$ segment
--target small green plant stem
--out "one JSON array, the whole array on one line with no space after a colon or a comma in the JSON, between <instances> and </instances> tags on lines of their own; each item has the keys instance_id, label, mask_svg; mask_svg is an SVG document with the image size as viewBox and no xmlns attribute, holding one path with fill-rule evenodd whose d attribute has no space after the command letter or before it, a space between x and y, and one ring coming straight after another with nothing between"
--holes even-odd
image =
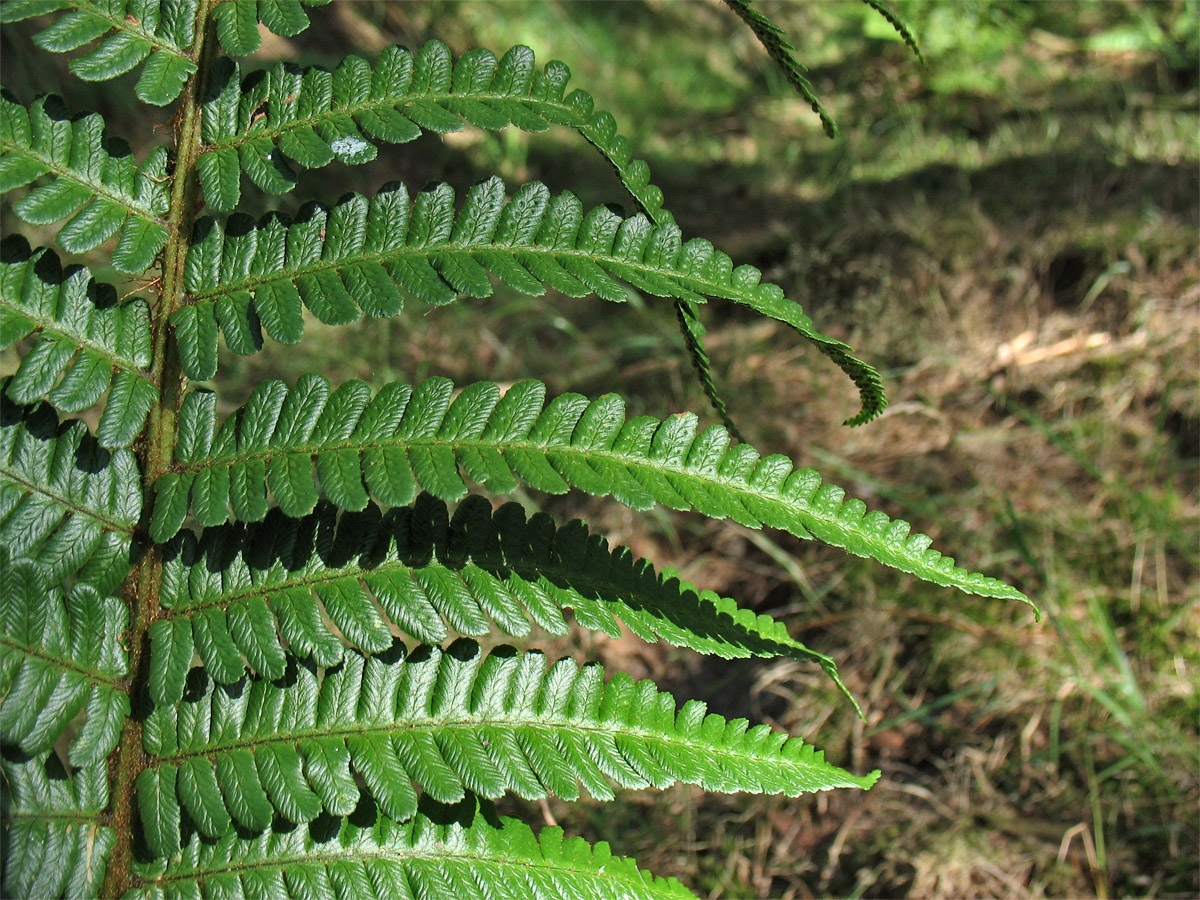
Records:
<instances>
[{"instance_id":1,"label":"small green plant stem","mask_svg":"<svg viewBox=\"0 0 1200 900\"><path fill-rule=\"evenodd\" d=\"M137 534L136 561L125 583L125 596L130 608L130 627L125 643L129 653L129 690L134 715L126 720L121 741L110 763L111 824L118 838L107 864L100 897L122 897L134 884L132 869L136 811L135 780L146 765L138 712L149 659L149 627L159 616L162 561L147 533L149 502L154 482L171 465L183 376L177 345L170 337L169 317L183 301L185 265L190 234L199 209L199 184L195 169L202 142L201 90L218 46L211 10L218 0L201 0L196 11L196 41L191 53L198 67L180 98L175 121L175 161L168 218L168 240L162 252L160 292L152 314L152 378L160 397L149 413L147 427L136 449L142 472L146 513Z\"/></svg>"}]
</instances>

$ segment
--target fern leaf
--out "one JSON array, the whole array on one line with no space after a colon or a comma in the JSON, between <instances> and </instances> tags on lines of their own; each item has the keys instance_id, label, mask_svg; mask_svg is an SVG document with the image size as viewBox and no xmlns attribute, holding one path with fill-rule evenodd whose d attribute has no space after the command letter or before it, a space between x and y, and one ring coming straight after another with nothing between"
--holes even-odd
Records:
<instances>
[{"instance_id":1,"label":"fern leaf","mask_svg":"<svg viewBox=\"0 0 1200 900\"><path fill-rule=\"evenodd\" d=\"M49 225L67 218L57 237L63 250L77 254L91 250L115 235L120 235L110 263L119 271L136 275L150 266L166 241L165 217L168 206L167 147L154 148L139 169L126 143L105 137L103 119L93 112L72 119L60 99L52 95L38 98L27 109L6 91L0 92L0 193L22 187L48 174L50 182L35 188L13 204L13 210L22 220L35 225Z\"/></svg>"},{"instance_id":2,"label":"fern leaf","mask_svg":"<svg viewBox=\"0 0 1200 900\"><path fill-rule=\"evenodd\" d=\"M45 397L58 410L75 414L93 405L107 392L108 399L97 431L100 445L109 449L131 445L158 393L143 371L150 365L149 307L141 298L120 303L111 286L94 282L87 269L76 265L63 270L57 256L45 247L33 252L22 237L13 235L0 243L0 350L37 333L38 340L25 355L5 391L14 402L28 404Z\"/></svg>"},{"instance_id":3,"label":"fern leaf","mask_svg":"<svg viewBox=\"0 0 1200 900\"><path fill-rule=\"evenodd\" d=\"M341 515L327 502L305 519L288 519L275 510L262 524L209 529L198 540L187 530L166 547L161 603L176 614L151 627L156 657L151 669L152 696L161 704L181 698L187 666L194 647L217 681L234 682L243 675L240 659L223 679L212 650L189 637L211 609L226 613L224 644L234 646L261 676L282 678L285 662L278 631L295 651L330 666L342 658L343 649L332 628L347 636L357 622L368 622L355 646L372 653L388 648L394 628L425 642L441 642L451 632L482 637L496 627L509 636L525 636L535 624L557 635L568 631L561 609L571 608L578 624L618 637L618 619L640 637L726 658L786 656L818 663L837 681L834 662L790 638L783 624L738 607L735 601L683 582L672 572L660 574L624 547L612 549L578 520L559 528L543 513L527 521L522 507L512 502L493 512L487 499L471 494L450 515L445 504L425 494L413 506L391 509L385 516L372 503L362 512ZM303 620L319 624L319 638L305 631L291 616L300 605L310 610ZM377 603L388 620L374 618Z\"/></svg>"},{"instance_id":4,"label":"fern leaf","mask_svg":"<svg viewBox=\"0 0 1200 900\"><path fill-rule=\"evenodd\" d=\"M823 107L812 84L805 75L806 69L793 55L796 49L788 40L782 28L751 6L751 0L725 0L726 5L750 27L773 61L784 74L788 81L809 104L813 112L817 114L828 137L836 138L839 132L836 124Z\"/></svg>"},{"instance_id":5,"label":"fern leaf","mask_svg":"<svg viewBox=\"0 0 1200 900\"><path fill-rule=\"evenodd\" d=\"M102 760L65 773L54 753L18 761L7 753L0 761L5 789L5 838L3 880L0 891L6 897L49 897L96 898L99 893L107 859L117 839L113 829L104 820L108 797L107 767Z\"/></svg>"},{"instance_id":6,"label":"fern leaf","mask_svg":"<svg viewBox=\"0 0 1200 900\"><path fill-rule=\"evenodd\" d=\"M65 584L69 578L88 584L104 597L116 589L129 571L132 534L139 517L141 498L140 477L133 454L127 448L108 451L98 447L81 421L60 424L49 406L23 407L11 402L6 394L0 397L0 543L13 561L25 559L45 567L48 584Z\"/></svg>"},{"instance_id":7,"label":"fern leaf","mask_svg":"<svg viewBox=\"0 0 1200 900\"><path fill-rule=\"evenodd\" d=\"M155 540L168 541L182 524L185 493L196 506L195 483L214 469L229 469L229 476L209 483L230 486L227 497L205 505L214 515L205 524L215 525L231 504L237 517L253 522L266 515L267 472L286 458L317 458L337 453L335 494L355 477L350 454L359 455L358 489L385 505L406 504L420 487L451 501L467 494L462 475L483 482L500 475L498 486L508 490L518 479L539 490L560 494L572 487L643 510L657 503L676 509L693 509L711 518L730 518L748 527L774 526L802 538L815 538L933 582L975 594L1028 601L1021 592L993 578L968 572L930 548L927 536L909 534L908 524L867 509L809 469L795 470L786 457L762 457L748 444L731 445L728 433L717 425L697 434L697 418L689 413L661 421L647 417L624 420L623 400L611 394L592 402L570 393L545 404L544 386L534 381L518 383L502 399L498 387L486 383L468 387L454 401L448 380L432 378L414 389L399 384L383 389L369 402L361 382L349 382L304 416L316 419L310 434L282 443L273 439L292 424L279 414L296 394L310 398L324 378L305 375L291 392L281 382L265 382L255 389L246 407L224 426L222 446L190 440L171 473L160 479L151 528ZM216 435L215 406L204 394L192 394L180 414L191 435ZM286 515L304 515L309 509L281 507ZM288 503L292 494L276 495L277 502ZM462 406L489 411L461 413Z\"/></svg>"},{"instance_id":8,"label":"fern leaf","mask_svg":"<svg viewBox=\"0 0 1200 900\"><path fill-rule=\"evenodd\" d=\"M606 842L590 845L580 838L566 838L559 827L548 827L536 834L518 819L486 817L469 799L453 808L423 801L420 815L401 825L379 816L372 826L348 820L324 820L316 827L272 831L252 838L229 831L214 843L193 837L176 857L138 864L142 887L126 896L160 900L178 896L318 897L467 898L494 900L519 895L534 900L585 898L592 900L685 900L694 896L676 880L660 878L638 869L633 860L612 855Z\"/></svg>"},{"instance_id":9,"label":"fern leaf","mask_svg":"<svg viewBox=\"0 0 1200 900\"><path fill-rule=\"evenodd\" d=\"M78 584L66 592L52 582L43 568L29 561L7 562L0 556L0 594L5 598L3 631L0 635L0 722L0 743L16 746L31 757L48 752L86 707L87 720L71 742L69 757L73 765L84 765L103 760L115 748L124 719L130 712L129 699L116 682L126 674L126 654L118 641L129 619L123 602L102 596L87 584Z\"/></svg>"},{"instance_id":10,"label":"fern leaf","mask_svg":"<svg viewBox=\"0 0 1200 900\"><path fill-rule=\"evenodd\" d=\"M12 22L53 11L66 11L50 25L34 36L34 42L47 51L60 53L74 51L99 39L99 43L87 53L72 59L69 65L71 71L85 81L105 81L146 63L135 87L136 96L148 103L164 107L178 97L188 76L197 70L189 54L195 36L196 0L130 0L103 3L84 0L44 3L30 2L6 3L0 13L0 22Z\"/></svg>"},{"instance_id":11,"label":"fern leaf","mask_svg":"<svg viewBox=\"0 0 1200 900\"><path fill-rule=\"evenodd\" d=\"M760 283L761 273L751 265L734 268L730 258L700 238L685 242L674 223L655 226L642 214L624 219L602 206L585 213L581 204L570 192L552 196L543 184L527 184L506 203L501 180L492 178L473 186L455 217L452 188L442 183L422 190L411 203L403 184L388 184L372 199L350 193L331 209L307 203L295 221L274 212L257 222L236 213L223 225L208 217L198 222L187 261L186 286L194 301L173 316L188 377L206 381L215 373L217 323L231 349L247 354L262 347L263 333L282 343L296 343L303 334L303 307L328 324L343 324L365 315L394 315L402 309L405 292L433 304L449 303L460 294L485 298L491 294L489 272L519 291L539 295L549 287L576 297L593 293L616 302L627 296L618 279L646 292L694 304L713 298L737 303L789 325L837 363L858 385L863 406L854 424L874 418L886 403L878 373L852 355L848 346L815 331L808 316L776 286Z\"/></svg>"},{"instance_id":12,"label":"fern leaf","mask_svg":"<svg viewBox=\"0 0 1200 900\"><path fill-rule=\"evenodd\" d=\"M663 193L649 184L649 167L631 158L629 141L617 135L611 115L593 111L594 100L580 89L565 93L570 74L566 66L554 60L538 72L530 48L517 45L498 59L488 50L472 50L455 61L446 45L434 39L414 53L395 45L384 49L373 67L360 57L347 57L331 72L320 67L301 68L285 62L242 79L237 63L222 59L214 68L204 102L204 136L207 146L201 159L201 177L209 206L225 212L235 208L240 191L231 173L240 168L264 191L288 191L295 180L288 163L303 168L319 168L335 160L358 165L376 158L377 144L412 141L424 131L456 132L466 123L490 131L511 126L538 133L556 123L577 129L611 161L624 185L648 214L659 212ZM226 21L235 19L237 4L222 5Z\"/></svg>"},{"instance_id":13,"label":"fern leaf","mask_svg":"<svg viewBox=\"0 0 1200 900\"><path fill-rule=\"evenodd\" d=\"M349 766L360 775L384 814L400 822L414 817L419 806L413 783L438 802L455 803L469 792L493 798L514 790L531 799L554 794L573 800L583 784L594 797L612 798L612 783L623 787L666 786L679 780L723 792L746 790L790 795L842 787L869 788L879 773L859 778L829 764L811 747L761 725L748 730L744 720L728 722L693 700L677 710L672 697L620 673L605 685L601 667L560 660L549 667L541 653L499 648L486 657L476 643L463 638L444 650L423 646L408 654L401 643L369 657L348 650L338 668L322 671L292 659L282 680L251 678L227 689L207 679L175 704L155 707L143 731L152 760L138 784L144 829L156 853L167 857L178 851L184 808L202 830L231 818L250 830L265 830L273 813L293 822L310 822L323 812L342 816L352 811ZM214 759L218 778L199 777L187 787L178 778L196 759L206 768ZM247 796L270 802L261 811L246 806ZM222 769L237 769L240 777L221 779Z\"/></svg>"}]
</instances>

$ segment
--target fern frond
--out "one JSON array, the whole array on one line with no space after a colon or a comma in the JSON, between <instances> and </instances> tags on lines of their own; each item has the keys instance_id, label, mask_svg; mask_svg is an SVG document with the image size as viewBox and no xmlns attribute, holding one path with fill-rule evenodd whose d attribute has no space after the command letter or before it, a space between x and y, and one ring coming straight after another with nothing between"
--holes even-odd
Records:
<instances>
[{"instance_id":1,"label":"fern frond","mask_svg":"<svg viewBox=\"0 0 1200 900\"><path fill-rule=\"evenodd\" d=\"M564 93L571 74L564 64L553 60L538 72L530 48L515 46L498 60L488 49L471 50L455 61L446 45L434 39L414 53L396 45L384 49L373 67L361 57L347 56L332 72L320 67L301 68L284 62L243 79L236 63L222 59L214 68L204 102L204 148L199 164L207 202L214 210L229 211L237 205L243 171L261 189L278 194L291 189L296 177L283 157L300 168L318 168L335 160L357 165L376 158L376 143L404 143L427 131L444 133L460 131L464 122L489 131L513 127L540 133L556 123L577 129L611 161L626 185L648 212L661 208L662 192L650 185L646 163L632 160L629 142L617 136L611 115L595 111L591 96L580 90Z\"/></svg>"},{"instance_id":2,"label":"fern frond","mask_svg":"<svg viewBox=\"0 0 1200 900\"><path fill-rule=\"evenodd\" d=\"M675 879L659 878L639 869L631 858L613 856L606 841L591 845L580 838L565 838L561 827L548 827L535 834L525 823L509 818L491 819L470 800L451 808L424 801L419 815L402 825L381 816L369 827L347 820L323 820L309 827L274 831L248 838L231 831L212 844L195 836L176 857L138 866L143 886L126 899L165 900L188 896L290 897L300 900L335 897L374 897L401 900L456 898L463 900L652 900L694 900L694 896Z\"/></svg>"},{"instance_id":3,"label":"fern frond","mask_svg":"<svg viewBox=\"0 0 1200 900\"><path fill-rule=\"evenodd\" d=\"M95 898L99 893L108 856L117 839L113 829L103 819L109 796L106 766L102 760L66 773L53 753L19 761L7 754L0 759L5 791L5 864L0 892L6 897L52 898Z\"/></svg>"},{"instance_id":4,"label":"fern frond","mask_svg":"<svg viewBox=\"0 0 1200 900\"><path fill-rule=\"evenodd\" d=\"M181 439L173 469L158 479L150 534L162 542L178 533L190 506L213 524L230 513L246 522L266 516L268 488L286 515L307 515L316 501L313 462L325 494L336 503L360 509L370 496L384 505L406 505L421 488L446 501L466 495L462 474L501 493L513 490L519 481L548 493L563 493L572 487L640 509L659 504L753 527L771 526L805 539L812 537L935 583L981 595L1029 601L1021 592L993 578L968 572L930 547L929 537L909 534L909 524L867 509L809 469L798 470L783 456L762 457L748 443L731 446L728 432L716 425L696 435L697 419L691 412L662 421L646 416L626 421L622 398L608 394L594 401L567 393L545 405L545 386L532 380L518 383L503 396L493 383L474 383L455 397L451 381L433 377L417 387L390 384L372 398L366 384L353 380L332 393L325 378L304 375L291 390L278 380L260 383L243 410L228 418L218 431L212 394L189 393L180 414Z\"/></svg>"},{"instance_id":5,"label":"fern frond","mask_svg":"<svg viewBox=\"0 0 1200 900\"><path fill-rule=\"evenodd\" d=\"M77 766L103 761L117 744L124 720L130 713L129 698L116 682L127 674L126 653L118 642L129 621L126 606L118 599L100 595L91 586L80 583L64 593L39 565L26 561L6 561L7 553L0 551L0 596L4 597L0 653L0 744L19 747L28 756L41 756L50 750L86 706L86 721L70 745L69 760Z\"/></svg>"},{"instance_id":6,"label":"fern frond","mask_svg":"<svg viewBox=\"0 0 1200 900\"><path fill-rule=\"evenodd\" d=\"M128 449L104 450L90 437L84 424L77 421L60 424L49 406L23 407L9 401L6 391L0 398L0 544L13 560L25 559L44 566L48 584L63 584L72 579L93 586L102 597L115 590L129 572L132 532L141 512L141 480L133 454Z\"/></svg>"},{"instance_id":7,"label":"fern frond","mask_svg":"<svg viewBox=\"0 0 1200 900\"><path fill-rule=\"evenodd\" d=\"M207 837L220 837L233 821L255 832L267 828L276 814L291 822L310 822L323 812L346 816L359 804L352 767L386 815L401 822L418 813L416 786L439 803L455 803L469 793L493 799L511 791L531 800L549 795L577 799L581 785L594 797L612 799L613 787L665 787L679 780L723 792L747 790L792 795L841 787L869 788L879 774L859 778L825 762L822 753L783 733L706 713L704 704L692 700L678 710L672 696L620 673L604 684L602 667L563 659L548 667L541 653L500 648L485 656L477 644L464 638L447 648L421 647L407 655L402 643L369 658L348 650L338 668L321 672L292 659L283 680L251 678L229 688L195 676L183 701L153 709L143 731L151 762L137 780L144 829L155 852L166 857L178 852L183 809Z\"/></svg>"},{"instance_id":8,"label":"fern frond","mask_svg":"<svg viewBox=\"0 0 1200 900\"><path fill-rule=\"evenodd\" d=\"M809 103L812 110L819 117L828 138L836 138L839 133L837 125L824 108L812 84L806 76L807 69L794 56L796 49L787 39L786 34L782 28L751 6L751 0L724 0L727 6L750 27L773 61L783 73L795 90Z\"/></svg>"},{"instance_id":9,"label":"fern frond","mask_svg":"<svg viewBox=\"0 0 1200 900\"><path fill-rule=\"evenodd\" d=\"M338 515L334 506L322 502L312 516L292 520L274 510L261 525L209 528L199 540L187 529L165 549L161 603L175 614L151 628L163 648L152 695L156 703L172 703L183 695L185 668L172 669L172 660L191 659L191 651L173 648L188 639L215 680L226 683L242 678L244 655L257 673L273 679L283 676L284 656L277 632L294 652L329 666L343 658L339 633L366 653L389 648L396 630L428 643L442 642L450 632L481 637L496 628L511 636L526 636L534 624L556 635L569 630L561 610L570 607L578 624L619 638L621 620L639 637L726 658L786 656L818 663L837 681L834 662L790 638L783 624L739 607L733 599L697 589L670 572L659 573L624 547L613 550L579 520L558 528L545 513L527 520L521 506L512 502L495 511L481 495L469 495L451 515L444 503L423 493L412 507L397 507L384 514L371 503L363 512Z\"/></svg>"},{"instance_id":10,"label":"fern frond","mask_svg":"<svg viewBox=\"0 0 1200 900\"><path fill-rule=\"evenodd\" d=\"M138 168L126 143L105 136L103 119L95 112L72 118L59 98L52 95L37 98L27 109L6 91L0 91L0 194L24 186L47 174L52 179L15 202L12 208L21 219L34 225L49 225L68 218L58 233L58 244L69 253L84 253L116 235L120 238L110 260L116 270L136 275L150 266L166 241L165 218L169 203L166 147L156 147Z\"/></svg>"},{"instance_id":11,"label":"fern frond","mask_svg":"<svg viewBox=\"0 0 1200 900\"><path fill-rule=\"evenodd\" d=\"M403 309L403 291L435 305L452 302L460 294L487 298L493 291L489 273L525 294L540 295L549 287L573 297L595 295L619 303L628 295L616 278L652 295L701 304L709 297L733 302L789 325L844 369L859 387L863 407L855 422L875 417L886 403L877 372L851 355L849 347L815 331L801 307L774 285L760 283L761 272L750 265L734 267L729 257L701 238L685 242L674 223L655 226L642 214L624 219L603 205L586 212L577 197L567 192L553 196L540 182L527 185L506 202L503 183L495 176L473 187L455 216L453 188L443 183L424 188L411 202L403 184L389 183L373 199L350 193L331 209L308 203L295 221L276 212L258 221L235 213L224 225L206 217L197 224L187 261L186 287L194 301L172 315L186 373L195 380L210 379L216 370L218 326L231 350L246 355L262 347L262 331L282 343L298 343L303 333L303 307L326 324L345 324L365 315L390 316Z\"/></svg>"},{"instance_id":12,"label":"fern frond","mask_svg":"<svg viewBox=\"0 0 1200 900\"><path fill-rule=\"evenodd\" d=\"M64 13L32 39L43 49L59 53L72 51L99 39L99 43L89 52L70 61L69 69L84 81L107 81L144 64L134 90L141 101L163 107L178 98L188 77L198 70L193 57L198 0L8 0L0 6L0 23L9 23L56 12ZM228 54L243 56L255 52L260 45L259 22L279 36L292 37L310 25L303 7L325 5L330 0L234 0L219 4L214 13L219 41Z\"/></svg>"},{"instance_id":13,"label":"fern frond","mask_svg":"<svg viewBox=\"0 0 1200 900\"><path fill-rule=\"evenodd\" d=\"M0 351L35 333L39 335L6 387L8 398L26 405L44 397L61 412L76 413L92 406L107 392L108 399L96 433L102 448L126 447L134 440L159 392L143 372L151 364L149 307L140 297L120 303L112 286L95 282L86 268L76 265L63 270L56 254L45 247L33 252L23 237L14 234L0 243Z\"/></svg>"}]
</instances>

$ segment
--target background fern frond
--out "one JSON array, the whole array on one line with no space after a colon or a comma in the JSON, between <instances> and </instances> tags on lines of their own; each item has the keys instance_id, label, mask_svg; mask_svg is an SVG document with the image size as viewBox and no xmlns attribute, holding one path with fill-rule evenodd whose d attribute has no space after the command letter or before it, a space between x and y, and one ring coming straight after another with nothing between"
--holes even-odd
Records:
<instances>
[{"instance_id":1,"label":"background fern frond","mask_svg":"<svg viewBox=\"0 0 1200 900\"><path fill-rule=\"evenodd\" d=\"M320 665L336 665L344 651L334 629L364 652L379 652L391 645L393 628L424 642L441 642L452 632L479 637L497 630L512 636L526 636L534 624L555 635L568 633L562 610L571 608L577 624L619 638L622 621L639 637L728 658L784 656L818 663L837 681L834 662L791 639L782 623L738 607L733 599L697 589L671 573L660 574L624 547L612 549L577 520L559 528L545 513L527 520L523 508L512 502L495 511L483 496L469 495L451 515L444 503L423 493L412 507L393 508L384 514L371 503L363 512L341 514L327 502L305 519L290 519L273 510L260 525L209 528L198 539L186 529L164 551L162 605L173 612L163 635L161 690L153 693L157 703L175 702L183 693L183 677L166 672L188 627L205 638L191 643L218 682L241 679L243 654L257 673L273 679L283 676L284 660L277 630L295 653L313 657Z\"/></svg>"},{"instance_id":2,"label":"background fern frond","mask_svg":"<svg viewBox=\"0 0 1200 900\"><path fill-rule=\"evenodd\" d=\"M132 533L141 511L141 479L133 454L127 449L105 450L99 447L80 421L59 424L52 410L44 404L28 408L13 403L6 395L0 397L0 542L12 560L26 559L44 566L48 584L64 584L73 580L91 585L102 596L116 590L129 571Z\"/></svg>"},{"instance_id":3,"label":"background fern frond","mask_svg":"<svg viewBox=\"0 0 1200 900\"><path fill-rule=\"evenodd\" d=\"M16 234L0 243L0 351L33 334L38 336L5 388L8 398L26 405L44 397L61 412L76 413L93 406L107 392L108 398L96 433L101 447L113 448L131 445L158 393L144 372L150 364L150 315L147 303L139 298L119 301L112 286L95 282L86 268L77 265L63 269L56 254L44 247L32 252L25 239Z\"/></svg>"},{"instance_id":4,"label":"background fern frond","mask_svg":"<svg viewBox=\"0 0 1200 900\"><path fill-rule=\"evenodd\" d=\"M118 837L104 818L109 799L107 766L101 761L65 772L56 754L50 753L20 761L6 754L0 758L0 773L4 778L6 831L2 891L5 897L66 897L93 898L99 895L107 859Z\"/></svg>"},{"instance_id":5,"label":"background fern frond","mask_svg":"<svg viewBox=\"0 0 1200 900\"><path fill-rule=\"evenodd\" d=\"M177 857L138 866L145 885L136 896L159 900L180 896L287 896L302 900L345 895L382 898L469 897L492 900L512 897L515 889L527 900L561 900L566 897L604 900L686 900L694 896L675 879L660 878L638 869L632 859L612 855L606 842L590 845L580 838L565 838L561 827L546 827L536 834L525 823L509 818L495 819L478 811L471 799L452 807L422 801L421 812L408 823L396 824L381 816L369 827L347 820L323 819L310 827L269 832L257 837L244 837L231 831L212 844L194 836Z\"/></svg>"},{"instance_id":6,"label":"background fern frond","mask_svg":"<svg viewBox=\"0 0 1200 900\"><path fill-rule=\"evenodd\" d=\"M774 285L760 284L761 272L752 266L734 267L729 257L701 238L685 242L673 221L656 227L642 214L624 219L603 205L586 212L570 192L553 195L540 183L527 184L506 202L502 181L494 177L472 187L456 216L453 190L444 183L424 188L410 203L407 189L397 182L385 186L373 199L350 193L331 209L308 203L295 221L275 212L256 222L236 213L222 225L209 217L198 221L187 262L186 287L194 301L173 314L186 374L197 380L210 379L216 370L218 325L232 350L248 355L262 346L262 331L283 343L296 343L303 335L303 308L327 324L346 324L361 314L391 316L403 309L402 290L432 304L446 304L461 294L485 298L493 293L489 272L523 293L540 295L549 287L576 298L593 294L618 303L628 296L618 279L650 294L699 304L710 298L731 301L789 325L848 372L859 388L863 408L853 422L867 421L886 404L877 372L851 355L850 347L816 332L801 307Z\"/></svg>"},{"instance_id":7,"label":"background fern frond","mask_svg":"<svg viewBox=\"0 0 1200 900\"><path fill-rule=\"evenodd\" d=\"M873 9L889 23L922 64L927 63L914 36L908 27L890 7L881 0L862 0L865 4Z\"/></svg>"},{"instance_id":8,"label":"background fern frond","mask_svg":"<svg viewBox=\"0 0 1200 900\"><path fill-rule=\"evenodd\" d=\"M86 721L70 743L68 759L76 766L102 762L116 745L125 719L130 713L129 698L116 682L127 673L126 652L118 642L128 623L128 610L119 599L99 595L92 586L80 583L64 592L59 586L47 591L46 584L55 584L44 569L32 562L7 560L8 552L0 552L0 596L4 597L0 655L0 744L19 747L28 756L43 756L60 740L78 714L86 710Z\"/></svg>"},{"instance_id":9,"label":"background fern frond","mask_svg":"<svg viewBox=\"0 0 1200 900\"><path fill-rule=\"evenodd\" d=\"M408 504L421 488L446 501L462 498L467 491L462 475L502 493L520 481L549 493L564 493L572 487L640 509L659 504L757 528L767 525L817 539L939 584L981 595L1029 601L1019 591L996 579L968 572L929 547L930 538L909 534L908 524L868 510L808 469L796 470L782 455L763 458L748 444L732 445L725 429L715 425L697 435L697 418L689 413L662 421L644 416L626 421L622 398L610 394L593 401L565 393L545 405L545 386L533 381L519 382L502 397L496 385L478 382L455 396L451 381L433 377L415 388L390 384L372 398L364 383L351 380L334 392L324 378L309 374L289 390L281 381L262 382L244 407L217 429L213 394L189 394L179 416L189 438L177 450L176 465L158 480L150 534L162 542L178 533L189 508L204 510L209 525L230 514L246 522L266 516L268 488L286 515L308 515L318 499L312 462L327 496L365 504L368 495L384 505Z\"/></svg>"},{"instance_id":10,"label":"background fern frond","mask_svg":"<svg viewBox=\"0 0 1200 900\"><path fill-rule=\"evenodd\" d=\"M784 74L788 81L809 104L813 112L819 117L828 138L836 138L839 133L836 123L824 108L812 84L806 76L807 69L795 57L796 48L789 42L783 29L752 6L750 0L725 0L726 5L749 26L774 62Z\"/></svg>"},{"instance_id":11,"label":"background fern frond","mask_svg":"<svg viewBox=\"0 0 1200 900\"><path fill-rule=\"evenodd\" d=\"M0 91L0 192L6 193L48 175L51 181L33 189L11 206L20 219L35 225L49 225L68 218L58 233L58 243L69 253L89 252L116 234L120 236L110 262L118 271L136 275L149 267L166 242L165 219L168 207L167 147L154 148L139 168L126 143L106 136L102 118L95 112L72 118L60 99L53 95L39 97L27 108L6 91Z\"/></svg>"},{"instance_id":12,"label":"background fern frond","mask_svg":"<svg viewBox=\"0 0 1200 900\"><path fill-rule=\"evenodd\" d=\"M455 803L471 793L493 799L511 791L531 800L549 795L577 799L581 784L593 797L613 798L612 783L622 787L667 786L679 780L724 792L746 790L790 795L842 787L870 787L879 773L859 778L825 762L822 753L783 733L706 713L704 704L692 700L677 710L672 696L620 673L605 685L599 665L580 666L567 658L548 666L541 653L500 648L487 655L465 637L444 650L422 646L408 653L401 643L367 658L351 649L336 668L322 672L292 658L283 679L250 678L231 687L218 686L197 670L183 701L153 709L143 731L152 762L137 781L143 823L156 853L169 857L178 851L183 809L206 836L219 839L233 821L254 832L266 829L276 814L291 822L309 822L323 814L348 815L359 803L351 766L388 818L404 822L418 813L418 796L413 785L440 803Z\"/></svg>"}]
</instances>

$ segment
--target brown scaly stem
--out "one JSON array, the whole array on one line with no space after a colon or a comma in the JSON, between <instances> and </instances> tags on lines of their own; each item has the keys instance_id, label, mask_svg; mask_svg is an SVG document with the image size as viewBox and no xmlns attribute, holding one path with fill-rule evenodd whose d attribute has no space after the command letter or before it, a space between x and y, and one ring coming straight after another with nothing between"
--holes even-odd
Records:
<instances>
[{"instance_id":1,"label":"brown scaly stem","mask_svg":"<svg viewBox=\"0 0 1200 900\"><path fill-rule=\"evenodd\" d=\"M210 12L219 0L200 0L196 20L197 41L191 52L198 66L180 98L176 119L175 165L168 218L168 239L162 254L161 292L153 308L151 381L158 387L160 400L149 412L148 425L136 448L143 477L144 511L135 540L135 564L125 583L125 596L130 607L130 627L126 637L131 675L127 685L135 715L126 721L118 747L109 761L111 823L117 838L107 865L100 897L119 897L136 884L132 873L135 814L135 781L146 764L138 706L145 691L149 662L149 626L160 616L161 552L148 538L147 527L154 482L171 464L183 378L177 346L170 336L169 317L183 303L185 263L191 231L200 205L196 163L202 145L201 92L218 47Z\"/></svg>"}]
</instances>

